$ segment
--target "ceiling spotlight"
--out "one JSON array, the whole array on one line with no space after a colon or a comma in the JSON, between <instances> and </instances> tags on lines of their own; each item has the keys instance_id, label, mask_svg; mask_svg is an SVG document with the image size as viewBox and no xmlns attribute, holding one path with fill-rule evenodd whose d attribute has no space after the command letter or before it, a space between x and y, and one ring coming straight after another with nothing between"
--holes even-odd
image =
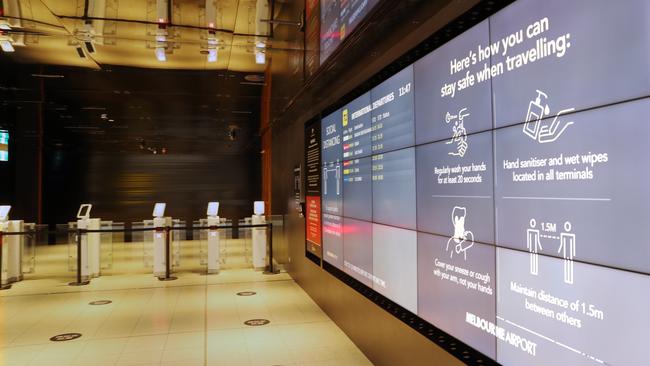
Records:
<instances>
[{"instance_id":1,"label":"ceiling spotlight","mask_svg":"<svg viewBox=\"0 0 650 366\"><path fill-rule=\"evenodd\" d=\"M162 62L166 61L166 51L164 47L159 46L155 48L155 54L158 61Z\"/></svg>"},{"instance_id":2,"label":"ceiling spotlight","mask_svg":"<svg viewBox=\"0 0 650 366\"><path fill-rule=\"evenodd\" d=\"M212 49L208 49L207 61L210 62L217 62L218 58L218 50L215 48L210 48Z\"/></svg>"},{"instance_id":3,"label":"ceiling spotlight","mask_svg":"<svg viewBox=\"0 0 650 366\"><path fill-rule=\"evenodd\" d=\"M7 19L0 19L0 30L6 30L8 31L12 29Z\"/></svg>"},{"instance_id":4,"label":"ceiling spotlight","mask_svg":"<svg viewBox=\"0 0 650 366\"><path fill-rule=\"evenodd\" d=\"M256 64L265 64L265 52L262 50L256 49L255 52L255 60Z\"/></svg>"},{"instance_id":5,"label":"ceiling spotlight","mask_svg":"<svg viewBox=\"0 0 650 366\"><path fill-rule=\"evenodd\" d=\"M0 41L0 45L1 49L5 52L14 52L15 50L10 40L8 39L3 39L1 40Z\"/></svg>"}]
</instances>

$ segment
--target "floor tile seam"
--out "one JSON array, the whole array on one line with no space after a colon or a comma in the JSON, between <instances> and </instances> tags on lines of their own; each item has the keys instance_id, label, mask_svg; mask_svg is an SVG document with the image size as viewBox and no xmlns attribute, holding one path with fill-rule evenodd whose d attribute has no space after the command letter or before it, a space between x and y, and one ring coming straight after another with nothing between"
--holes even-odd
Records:
<instances>
[{"instance_id":1,"label":"floor tile seam","mask_svg":"<svg viewBox=\"0 0 650 366\"><path fill-rule=\"evenodd\" d=\"M134 322L130 331L130 334L132 334L142 320L144 316L144 311L142 311L139 313L138 320ZM150 302L154 295L155 291L151 291L148 295L148 299L146 302L146 304L150 303Z\"/></svg>"},{"instance_id":2,"label":"floor tile seam","mask_svg":"<svg viewBox=\"0 0 650 366\"><path fill-rule=\"evenodd\" d=\"M160 288L202 286L206 284L200 284L189 284L169 285L165 286L163 285L143 287L132 287L118 288L78 290L79 289L71 289L66 291L48 292L21 293L15 294L5 293L0 296L2 298L13 298L27 296L38 296L61 295L80 293L103 292L117 291L134 290L156 289ZM234 285L252 283L258 284L261 283L286 282L296 282L291 278L286 278L282 279L258 280L229 282L213 283L208 283L207 286L219 286Z\"/></svg>"},{"instance_id":3,"label":"floor tile seam","mask_svg":"<svg viewBox=\"0 0 650 366\"><path fill-rule=\"evenodd\" d=\"M319 320L302 322L290 323L274 323L272 322L264 326L264 328L289 327L291 326L306 325L310 325L322 323L323 324L327 323L331 323L335 325L331 319L329 320ZM236 330L260 329L249 326L241 325L236 327L216 328L208 328L208 332Z\"/></svg>"}]
</instances>

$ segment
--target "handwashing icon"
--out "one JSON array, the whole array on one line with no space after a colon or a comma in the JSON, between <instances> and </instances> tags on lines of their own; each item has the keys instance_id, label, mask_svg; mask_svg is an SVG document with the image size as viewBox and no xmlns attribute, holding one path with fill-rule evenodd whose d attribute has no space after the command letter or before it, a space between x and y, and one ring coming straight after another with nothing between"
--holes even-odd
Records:
<instances>
[{"instance_id":1,"label":"handwashing icon","mask_svg":"<svg viewBox=\"0 0 650 366\"><path fill-rule=\"evenodd\" d=\"M447 242L446 251L450 251L450 244L455 243L451 249L450 257L453 258L454 253L459 254L462 252L466 261L467 257L467 250L474 245L474 237L472 232L465 229L465 220L467 213L466 207L455 206L452 212L452 222L454 226L454 234Z\"/></svg>"},{"instance_id":2,"label":"handwashing icon","mask_svg":"<svg viewBox=\"0 0 650 366\"><path fill-rule=\"evenodd\" d=\"M466 108L462 108L457 114L450 114L448 111L445 116L445 123L449 123L454 120L453 135L450 141L446 142L446 144L456 144L456 152L449 152L448 155L464 157L465 154L468 148L467 137L467 132L464 126L463 119L470 115Z\"/></svg>"},{"instance_id":3,"label":"handwashing icon","mask_svg":"<svg viewBox=\"0 0 650 366\"><path fill-rule=\"evenodd\" d=\"M548 104L542 105L542 96L544 100L548 99L547 94L537 89L537 96L534 100L530 101L528 110L523 129L524 133L534 140L540 143L555 142L573 122L565 122L559 119L562 115L573 111L575 108L564 109L557 113L552 122L543 119L551 113Z\"/></svg>"}]
</instances>

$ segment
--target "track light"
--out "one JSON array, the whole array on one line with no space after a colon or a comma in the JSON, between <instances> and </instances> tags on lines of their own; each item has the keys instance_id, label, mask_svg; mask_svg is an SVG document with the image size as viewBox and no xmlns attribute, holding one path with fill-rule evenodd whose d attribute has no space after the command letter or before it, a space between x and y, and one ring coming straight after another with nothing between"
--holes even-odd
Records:
<instances>
[{"instance_id":1,"label":"track light","mask_svg":"<svg viewBox=\"0 0 650 366\"><path fill-rule=\"evenodd\" d=\"M0 40L0 45L1 49L5 52L14 52L15 50L10 40L6 39L2 39L4 40Z\"/></svg>"},{"instance_id":2,"label":"track light","mask_svg":"<svg viewBox=\"0 0 650 366\"><path fill-rule=\"evenodd\" d=\"M155 53L157 60L161 62L165 62L166 60L166 51L164 47L159 46L155 48Z\"/></svg>"},{"instance_id":3,"label":"track light","mask_svg":"<svg viewBox=\"0 0 650 366\"><path fill-rule=\"evenodd\" d=\"M90 52L91 54L95 52L95 49L93 44L92 41L85 41L84 43L85 47L89 54Z\"/></svg>"},{"instance_id":4,"label":"track light","mask_svg":"<svg viewBox=\"0 0 650 366\"><path fill-rule=\"evenodd\" d=\"M83 48L79 45L75 47L75 48L79 57L82 58L86 58L85 52L84 52Z\"/></svg>"},{"instance_id":5,"label":"track light","mask_svg":"<svg viewBox=\"0 0 650 366\"><path fill-rule=\"evenodd\" d=\"M9 20L4 19L0 19L0 30L4 30L9 31L12 29L8 21Z\"/></svg>"}]
</instances>

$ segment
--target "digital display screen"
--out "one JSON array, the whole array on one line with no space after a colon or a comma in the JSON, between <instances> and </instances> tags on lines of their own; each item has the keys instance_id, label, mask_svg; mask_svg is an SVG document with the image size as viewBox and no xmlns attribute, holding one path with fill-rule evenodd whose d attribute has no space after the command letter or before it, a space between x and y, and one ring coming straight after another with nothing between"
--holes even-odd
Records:
<instances>
[{"instance_id":1,"label":"digital display screen","mask_svg":"<svg viewBox=\"0 0 650 366\"><path fill-rule=\"evenodd\" d=\"M502 365L647 365L647 305L650 301L650 172L650 66L650 2L643 0L616 2L604 0L518 0L415 62L322 120L323 140L323 187L327 185L323 208L324 260ZM332 8L321 13L341 21Z\"/></svg>"},{"instance_id":2,"label":"digital display screen","mask_svg":"<svg viewBox=\"0 0 650 366\"><path fill-rule=\"evenodd\" d=\"M343 161L343 212L345 216L369 221L372 220L372 166L371 157Z\"/></svg>"},{"instance_id":3,"label":"digital display screen","mask_svg":"<svg viewBox=\"0 0 650 366\"><path fill-rule=\"evenodd\" d=\"M152 214L154 218L159 218L164 217L164 213L166 208L166 203L155 203L154 207L153 214Z\"/></svg>"},{"instance_id":4,"label":"digital display screen","mask_svg":"<svg viewBox=\"0 0 650 366\"><path fill-rule=\"evenodd\" d=\"M5 130L0 130L0 161L9 161L9 132Z\"/></svg>"},{"instance_id":5,"label":"digital display screen","mask_svg":"<svg viewBox=\"0 0 650 366\"><path fill-rule=\"evenodd\" d=\"M344 107L341 112L341 120L343 129L342 140L343 159L349 159L367 156L371 155L371 137L372 127L371 123L372 119L371 115L372 107L370 97L370 92L356 99Z\"/></svg>"},{"instance_id":6,"label":"digital display screen","mask_svg":"<svg viewBox=\"0 0 650 366\"><path fill-rule=\"evenodd\" d=\"M372 102L372 132L371 137L373 154L413 146L415 139L415 125L413 87L413 67L409 66L371 90L370 95Z\"/></svg>"},{"instance_id":7,"label":"digital display screen","mask_svg":"<svg viewBox=\"0 0 650 366\"><path fill-rule=\"evenodd\" d=\"M320 0L321 9L320 60L321 64L329 57L338 46L354 29L360 22L380 0Z\"/></svg>"},{"instance_id":8,"label":"digital display screen","mask_svg":"<svg viewBox=\"0 0 650 366\"><path fill-rule=\"evenodd\" d=\"M207 216L217 216L218 214L219 206L219 202L210 202L208 203L207 212Z\"/></svg>"},{"instance_id":9,"label":"digital display screen","mask_svg":"<svg viewBox=\"0 0 650 366\"><path fill-rule=\"evenodd\" d=\"M84 219L89 218L90 212L92 208L92 205L90 204L81 204L77 214L77 218L82 219Z\"/></svg>"},{"instance_id":10,"label":"digital display screen","mask_svg":"<svg viewBox=\"0 0 650 366\"><path fill-rule=\"evenodd\" d=\"M415 230L416 226L416 177L415 148L411 147L372 156L372 204L373 222Z\"/></svg>"}]
</instances>

